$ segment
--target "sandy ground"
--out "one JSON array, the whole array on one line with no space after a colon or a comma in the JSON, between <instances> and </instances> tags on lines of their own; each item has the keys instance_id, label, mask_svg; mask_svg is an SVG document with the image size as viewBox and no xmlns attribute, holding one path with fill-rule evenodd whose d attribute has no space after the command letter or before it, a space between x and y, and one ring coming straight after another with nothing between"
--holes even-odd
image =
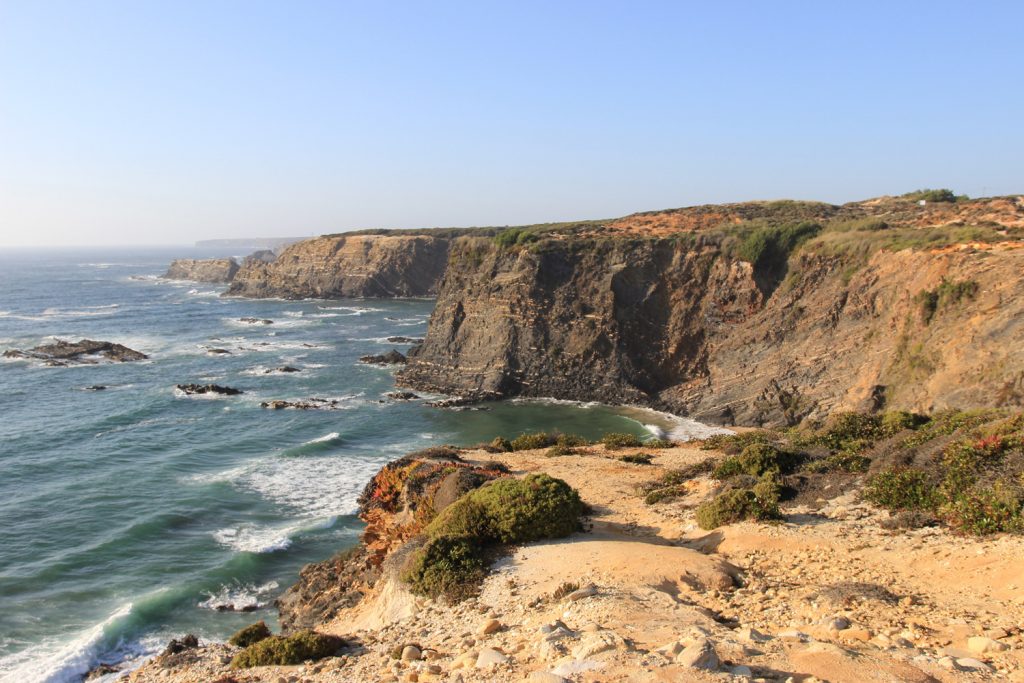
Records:
<instances>
[{"instance_id":1,"label":"sandy ground","mask_svg":"<svg viewBox=\"0 0 1024 683\"><path fill-rule=\"evenodd\" d=\"M376 595L321 629L353 639L350 654L299 667L272 667L232 672L226 667L235 648L211 645L190 653L172 666L153 662L131 676L134 681L213 681L227 675L240 682L363 681L717 681L732 680L861 682L998 680L1024 681L1024 539L1018 537L966 538L938 528L890 532L878 525L888 515L846 494L812 507L784 508L786 521L776 524L740 523L709 532L696 528L692 509L709 495L713 483L702 477L691 482L686 497L654 505L645 504L636 489L665 470L696 462L716 454L685 447L654 451L654 465L626 464L616 458L639 449L609 452L594 446L585 455L550 458L540 451L498 455L467 451L467 461L503 461L518 475L541 470L573 484L593 510L587 530L566 539L521 547L495 565L478 598L452 607L412 596L396 581L380 581ZM404 661L391 655L415 644L420 657ZM557 600L551 594L568 582L581 588Z\"/></svg>"}]
</instances>

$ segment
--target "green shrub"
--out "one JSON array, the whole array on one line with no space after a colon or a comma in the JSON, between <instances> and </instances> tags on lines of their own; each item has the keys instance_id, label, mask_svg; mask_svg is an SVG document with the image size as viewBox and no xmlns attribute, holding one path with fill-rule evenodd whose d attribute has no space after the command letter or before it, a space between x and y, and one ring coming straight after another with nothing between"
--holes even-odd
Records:
<instances>
[{"instance_id":1,"label":"green shrub","mask_svg":"<svg viewBox=\"0 0 1024 683\"><path fill-rule=\"evenodd\" d=\"M480 547L469 537L441 536L430 540L413 557L402 575L403 580L409 584L411 590L415 593L432 597L445 596L452 601L457 601L470 597L486 575L488 563Z\"/></svg>"},{"instance_id":2,"label":"green shrub","mask_svg":"<svg viewBox=\"0 0 1024 683\"><path fill-rule=\"evenodd\" d=\"M975 298L979 289L978 283L973 280L954 281L943 278L939 284L933 290L923 290L915 296L915 301L919 306L922 322L926 325L930 323L938 311L955 305L962 301Z\"/></svg>"},{"instance_id":3,"label":"green shrub","mask_svg":"<svg viewBox=\"0 0 1024 683\"><path fill-rule=\"evenodd\" d=\"M554 457L577 455L581 453L579 449L561 444L556 444L548 449L545 456Z\"/></svg>"},{"instance_id":4,"label":"green shrub","mask_svg":"<svg viewBox=\"0 0 1024 683\"><path fill-rule=\"evenodd\" d=\"M269 628L263 620L243 628L230 637L228 642L233 645L244 648L255 643L270 637L272 634Z\"/></svg>"},{"instance_id":5,"label":"green shrub","mask_svg":"<svg viewBox=\"0 0 1024 683\"><path fill-rule=\"evenodd\" d=\"M906 509L931 510L936 507L937 499L935 487L924 471L912 468L893 468L874 475L868 479L863 494L868 501L889 509L901 510Z\"/></svg>"},{"instance_id":6,"label":"green shrub","mask_svg":"<svg viewBox=\"0 0 1024 683\"><path fill-rule=\"evenodd\" d=\"M669 440L656 438L643 442L642 446L651 449L666 449L675 447L675 443Z\"/></svg>"},{"instance_id":7,"label":"green shrub","mask_svg":"<svg viewBox=\"0 0 1024 683\"><path fill-rule=\"evenodd\" d=\"M735 434L724 434L714 435L704 440L700 446L702 450L717 450L730 455L738 454L749 445L756 443L771 443L779 436L774 430L751 430L751 431Z\"/></svg>"},{"instance_id":8,"label":"green shrub","mask_svg":"<svg viewBox=\"0 0 1024 683\"><path fill-rule=\"evenodd\" d=\"M915 201L924 201L936 203L950 203L958 201L958 198L952 190L943 188L944 189L922 189L906 193L901 196L903 198Z\"/></svg>"},{"instance_id":9,"label":"green shrub","mask_svg":"<svg viewBox=\"0 0 1024 683\"><path fill-rule=\"evenodd\" d=\"M665 486L649 491L645 494L644 499L645 504L652 505L686 495L687 490L684 484Z\"/></svg>"},{"instance_id":10,"label":"green shrub","mask_svg":"<svg viewBox=\"0 0 1024 683\"><path fill-rule=\"evenodd\" d=\"M746 474L757 477L767 474L791 473L802 458L799 455L787 452L767 443L753 443L743 449L739 456L730 457L720 463L713 473L713 477L720 480L724 480L739 474Z\"/></svg>"},{"instance_id":11,"label":"green shrub","mask_svg":"<svg viewBox=\"0 0 1024 683\"><path fill-rule=\"evenodd\" d=\"M779 484L774 477L765 477L751 488L743 488L726 491L709 501L704 503L697 508L696 517L699 526L707 531L720 526L744 520L765 521L781 518L778 506Z\"/></svg>"},{"instance_id":12,"label":"green shrub","mask_svg":"<svg viewBox=\"0 0 1024 683\"><path fill-rule=\"evenodd\" d=\"M639 447L643 445L641 441L637 436L627 433L613 433L606 433L601 439L601 443L609 450L614 450L622 448Z\"/></svg>"},{"instance_id":13,"label":"green shrub","mask_svg":"<svg viewBox=\"0 0 1024 683\"><path fill-rule=\"evenodd\" d=\"M651 454L638 453L636 454L628 454L620 457L619 460L628 463L644 465L651 465L653 458Z\"/></svg>"},{"instance_id":14,"label":"green shrub","mask_svg":"<svg viewBox=\"0 0 1024 683\"><path fill-rule=\"evenodd\" d=\"M452 600L460 600L470 595L485 575L491 549L498 544L514 544L567 536L579 528L583 505L577 492L564 482L544 474L531 474L522 479L507 478L492 481L466 494L442 511L426 528L427 544L413 555L402 576L416 593L433 597L443 595Z\"/></svg>"},{"instance_id":15,"label":"green shrub","mask_svg":"<svg viewBox=\"0 0 1024 683\"><path fill-rule=\"evenodd\" d=\"M1024 531L1024 493L1019 488L1007 486L1001 482L996 482L992 487L975 487L959 494L950 502L942 506L941 511L942 516L952 527L971 534L982 535L1001 532L1017 532Z\"/></svg>"},{"instance_id":16,"label":"green shrub","mask_svg":"<svg viewBox=\"0 0 1024 683\"><path fill-rule=\"evenodd\" d=\"M523 434L517 437L510 442L512 451L530 450L546 448L553 445L557 442L557 436L542 432Z\"/></svg>"},{"instance_id":17,"label":"green shrub","mask_svg":"<svg viewBox=\"0 0 1024 683\"><path fill-rule=\"evenodd\" d=\"M288 636L271 636L250 645L232 659L231 667L235 669L259 666L300 664L309 660L316 660L335 655L344 645L344 641L336 636L326 635L307 630Z\"/></svg>"},{"instance_id":18,"label":"green shrub","mask_svg":"<svg viewBox=\"0 0 1024 683\"><path fill-rule=\"evenodd\" d=\"M559 434L556 438L556 445L567 447L582 447L590 445L590 441L581 436L572 434Z\"/></svg>"},{"instance_id":19,"label":"green shrub","mask_svg":"<svg viewBox=\"0 0 1024 683\"><path fill-rule=\"evenodd\" d=\"M867 471L871 462L871 458L850 452L843 451L810 463L804 470L813 473L823 473L839 471L849 473L859 473Z\"/></svg>"},{"instance_id":20,"label":"green shrub","mask_svg":"<svg viewBox=\"0 0 1024 683\"><path fill-rule=\"evenodd\" d=\"M511 442L504 437L498 436L491 441L489 445L493 452L508 452L513 450Z\"/></svg>"},{"instance_id":21,"label":"green shrub","mask_svg":"<svg viewBox=\"0 0 1024 683\"><path fill-rule=\"evenodd\" d=\"M756 270L776 273L784 269L791 252L803 242L817 235L821 230L821 226L810 221L776 226L764 226L756 228L747 235L738 246L736 255L739 259L750 262Z\"/></svg>"}]
</instances>

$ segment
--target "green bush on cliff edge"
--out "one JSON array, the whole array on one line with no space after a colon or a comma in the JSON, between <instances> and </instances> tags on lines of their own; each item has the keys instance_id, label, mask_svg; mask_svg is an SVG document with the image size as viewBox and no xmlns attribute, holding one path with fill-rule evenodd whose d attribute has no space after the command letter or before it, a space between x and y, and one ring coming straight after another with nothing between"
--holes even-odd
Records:
<instances>
[{"instance_id":1,"label":"green bush on cliff edge","mask_svg":"<svg viewBox=\"0 0 1024 683\"><path fill-rule=\"evenodd\" d=\"M432 597L444 596L453 602L470 596L485 575L490 558L498 546L566 536L579 529L583 506L578 493L563 481L544 474L531 474L522 479L511 478L496 480L466 494L443 511L425 530L426 542L410 559L401 575L415 593Z\"/></svg>"},{"instance_id":2,"label":"green bush on cliff edge","mask_svg":"<svg viewBox=\"0 0 1024 683\"><path fill-rule=\"evenodd\" d=\"M322 634L309 630L304 630L289 636L270 636L250 645L232 659L231 667L235 669L275 665L290 665L299 664L309 660L316 660L335 655L345 644L343 640L336 636Z\"/></svg>"}]
</instances>

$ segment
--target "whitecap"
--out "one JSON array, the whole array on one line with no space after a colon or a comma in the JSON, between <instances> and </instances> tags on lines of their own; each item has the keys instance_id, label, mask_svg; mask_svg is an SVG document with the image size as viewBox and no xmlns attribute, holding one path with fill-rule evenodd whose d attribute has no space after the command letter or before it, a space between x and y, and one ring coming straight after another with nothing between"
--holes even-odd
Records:
<instances>
[{"instance_id":1,"label":"whitecap","mask_svg":"<svg viewBox=\"0 0 1024 683\"><path fill-rule=\"evenodd\" d=\"M323 443L332 441L338 439L341 435L337 432L332 432L323 436L304 442L303 446L317 443Z\"/></svg>"},{"instance_id":2,"label":"whitecap","mask_svg":"<svg viewBox=\"0 0 1024 683\"><path fill-rule=\"evenodd\" d=\"M199 607L216 611L221 611L227 609L237 611L249 611L264 607L268 602L267 597L280 586L277 582L273 581L260 585L249 583L241 583L237 581L231 584L223 585L217 593L206 592L207 599L198 603Z\"/></svg>"},{"instance_id":3,"label":"whitecap","mask_svg":"<svg viewBox=\"0 0 1024 683\"><path fill-rule=\"evenodd\" d=\"M260 528L250 524L244 524L239 526L220 529L212 533L214 540L221 545L240 552L249 552L257 554L271 553L289 548L292 543L291 534L298 530L294 527L278 528Z\"/></svg>"}]
</instances>

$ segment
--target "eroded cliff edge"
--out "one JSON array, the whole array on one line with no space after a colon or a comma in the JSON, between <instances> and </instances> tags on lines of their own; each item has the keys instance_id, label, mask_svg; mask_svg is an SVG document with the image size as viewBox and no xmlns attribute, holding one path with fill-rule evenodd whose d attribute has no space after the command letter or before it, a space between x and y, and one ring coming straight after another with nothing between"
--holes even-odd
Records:
<instances>
[{"instance_id":1,"label":"eroded cliff edge","mask_svg":"<svg viewBox=\"0 0 1024 683\"><path fill-rule=\"evenodd\" d=\"M923 205L910 200L888 199L842 206L788 202L702 207L638 215L602 224L522 233L517 239L461 238L455 241L424 345L413 351L398 383L460 395L532 396L648 405L711 422L733 424L790 424L841 409L898 408L925 411L961 406L1020 406L1024 393L1024 200L1014 197Z\"/></svg>"},{"instance_id":2,"label":"eroded cliff edge","mask_svg":"<svg viewBox=\"0 0 1024 683\"><path fill-rule=\"evenodd\" d=\"M405 234L348 234L317 237L290 245L270 264L255 259L247 261L235 276L225 295L257 298L280 298L417 297L434 295L448 261L449 239L429 235Z\"/></svg>"},{"instance_id":3,"label":"eroded cliff edge","mask_svg":"<svg viewBox=\"0 0 1024 683\"><path fill-rule=\"evenodd\" d=\"M168 279L215 283L230 283L239 270L239 264L232 258L223 258L221 259L177 259L172 262L163 277Z\"/></svg>"}]
</instances>

